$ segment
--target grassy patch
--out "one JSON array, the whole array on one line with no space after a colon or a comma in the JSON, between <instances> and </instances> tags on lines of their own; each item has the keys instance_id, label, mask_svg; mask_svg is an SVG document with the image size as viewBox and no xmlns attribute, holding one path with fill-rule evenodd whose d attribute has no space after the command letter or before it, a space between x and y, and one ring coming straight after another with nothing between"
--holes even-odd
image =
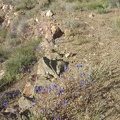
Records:
<instances>
[{"instance_id":1,"label":"grassy patch","mask_svg":"<svg viewBox=\"0 0 120 120\"><path fill-rule=\"evenodd\" d=\"M6 61L4 66L5 70L5 75L4 82L2 83L1 84L2 87L3 85L9 83L18 77L21 70L27 66L29 66L30 65L32 61L36 59L35 56L35 49L39 42L39 40L35 40L37 41L27 41L26 43L22 44L14 50L8 60Z\"/></svg>"},{"instance_id":2,"label":"grassy patch","mask_svg":"<svg viewBox=\"0 0 120 120\"><path fill-rule=\"evenodd\" d=\"M66 3L65 8L67 10L82 10L84 6L84 4L77 1L78 2Z\"/></svg>"},{"instance_id":3,"label":"grassy patch","mask_svg":"<svg viewBox=\"0 0 120 120\"><path fill-rule=\"evenodd\" d=\"M27 9L31 9L36 5L37 1L38 0L16 0L14 1L13 2L14 6L16 10Z\"/></svg>"},{"instance_id":4,"label":"grassy patch","mask_svg":"<svg viewBox=\"0 0 120 120\"><path fill-rule=\"evenodd\" d=\"M119 30L120 28L120 19L119 17L116 21L116 26Z\"/></svg>"},{"instance_id":5,"label":"grassy patch","mask_svg":"<svg viewBox=\"0 0 120 120\"><path fill-rule=\"evenodd\" d=\"M103 2L101 1L96 1L88 3L87 8L90 10L95 10L99 8L107 8L109 6L108 2L104 1Z\"/></svg>"},{"instance_id":6,"label":"grassy patch","mask_svg":"<svg viewBox=\"0 0 120 120\"><path fill-rule=\"evenodd\" d=\"M74 36L74 38L72 39L74 39L72 43L72 44L77 45L82 45L83 44L91 42L84 37L82 36L77 35L79 36Z\"/></svg>"},{"instance_id":7,"label":"grassy patch","mask_svg":"<svg viewBox=\"0 0 120 120\"><path fill-rule=\"evenodd\" d=\"M79 21L74 19L75 18L69 17L71 18L67 18L63 20L63 24L65 28L74 29L74 28L78 28L80 26L80 22Z\"/></svg>"},{"instance_id":8,"label":"grassy patch","mask_svg":"<svg viewBox=\"0 0 120 120\"><path fill-rule=\"evenodd\" d=\"M107 8L99 7L99 9L98 7L96 12L100 14L108 13L108 9Z\"/></svg>"},{"instance_id":9,"label":"grassy patch","mask_svg":"<svg viewBox=\"0 0 120 120\"><path fill-rule=\"evenodd\" d=\"M42 118L38 115L42 114L44 119L49 119L53 120L55 119L62 120L66 119L81 120L89 119L91 120L102 119L103 115L102 113L105 112L104 105L103 103L107 102L108 100L107 96L103 98L102 97L101 93L99 92L100 88L100 85L105 83L101 83L100 81L104 79L104 80L108 80L111 75L110 72L111 72L109 68L108 69L108 65L101 63L100 65L95 68L94 67L95 71L91 71L87 73L87 69L85 70L81 64L76 65L76 72L73 73L75 74L69 74L67 71L74 68L69 68L67 69L65 74L61 75L59 82L56 81L53 85L47 86L36 86L35 89L36 95L35 95L37 100L41 102L35 102L37 103L33 106L32 106L35 110L39 111L36 116L33 113L33 118L39 119ZM106 106L109 107L109 105Z\"/></svg>"}]
</instances>

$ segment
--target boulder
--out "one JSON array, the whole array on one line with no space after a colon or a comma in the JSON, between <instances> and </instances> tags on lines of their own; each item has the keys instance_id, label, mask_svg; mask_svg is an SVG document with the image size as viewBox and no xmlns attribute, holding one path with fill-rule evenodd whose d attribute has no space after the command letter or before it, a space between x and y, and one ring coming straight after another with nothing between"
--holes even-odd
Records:
<instances>
[{"instance_id":1,"label":"boulder","mask_svg":"<svg viewBox=\"0 0 120 120\"><path fill-rule=\"evenodd\" d=\"M95 15L91 13L90 15L89 13L89 18L93 18Z\"/></svg>"},{"instance_id":2,"label":"boulder","mask_svg":"<svg viewBox=\"0 0 120 120\"><path fill-rule=\"evenodd\" d=\"M23 91L23 95L26 97L33 98L34 94L34 87L30 82L26 82L28 83L26 84L24 90Z\"/></svg>"},{"instance_id":3,"label":"boulder","mask_svg":"<svg viewBox=\"0 0 120 120\"><path fill-rule=\"evenodd\" d=\"M59 27L54 25L53 26L52 24L51 29L53 35L53 39L55 39L60 37L64 34L63 33Z\"/></svg>"},{"instance_id":4,"label":"boulder","mask_svg":"<svg viewBox=\"0 0 120 120\"><path fill-rule=\"evenodd\" d=\"M54 23L50 21L41 21L41 23L37 24L38 25L34 28L35 30L34 31L34 35L39 38L40 36L44 36L45 39L43 40L47 40L50 44L50 42L54 43L55 42L54 39L61 37L63 34L62 30L58 27L59 26Z\"/></svg>"},{"instance_id":5,"label":"boulder","mask_svg":"<svg viewBox=\"0 0 120 120\"><path fill-rule=\"evenodd\" d=\"M38 67L37 74L42 76L47 77L50 75L51 75L56 78L58 78L59 77L54 69L54 66L52 66L51 65L51 60L50 60L46 57L42 57L38 62ZM55 65L57 63L53 64Z\"/></svg>"},{"instance_id":6,"label":"boulder","mask_svg":"<svg viewBox=\"0 0 120 120\"><path fill-rule=\"evenodd\" d=\"M50 10L49 10L46 12L46 16L49 17L53 16L53 12Z\"/></svg>"},{"instance_id":7,"label":"boulder","mask_svg":"<svg viewBox=\"0 0 120 120\"><path fill-rule=\"evenodd\" d=\"M30 101L25 98L26 97L22 97L18 100L19 108L23 111L31 107Z\"/></svg>"},{"instance_id":8,"label":"boulder","mask_svg":"<svg viewBox=\"0 0 120 120\"><path fill-rule=\"evenodd\" d=\"M4 77L5 73L4 70L0 70L0 80Z\"/></svg>"},{"instance_id":9,"label":"boulder","mask_svg":"<svg viewBox=\"0 0 120 120\"><path fill-rule=\"evenodd\" d=\"M55 60L51 59L53 60L51 60L46 57L44 57L40 59L38 63L38 67L37 74L43 76L48 77L49 76L53 76L55 78L59 78L59 75L62 74L60 73L64 71L64 67L65 67L67 63L62 60L53 59Z\"/></svg>"}]
</instances>

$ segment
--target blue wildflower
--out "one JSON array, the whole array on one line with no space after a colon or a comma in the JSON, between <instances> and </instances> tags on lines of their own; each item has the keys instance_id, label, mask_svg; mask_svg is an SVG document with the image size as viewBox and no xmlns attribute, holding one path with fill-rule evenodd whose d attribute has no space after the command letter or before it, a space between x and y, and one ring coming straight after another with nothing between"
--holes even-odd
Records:
<instances>
[{"instance_id":1,"label":"blue wildflower","mask_svg":"<svg viewBox=\"0 0 120 120\"><path fill-rule=\"evenodd\" d=\"M62 103L65 104L69 103L68 102L68 100L66 100Z\"/></svg>"},{"instance_id":2,"label":"blue wildflower","mask_svg":"<svg viewBox=\"0 0 120 120\"><path fill-rule=\"evenodd\" d=\"M33 101L32 103L31 101L30 106L33 107L34 105Z\"/></svg>"},{"instance_id":3,"label":"blue wildflower","mask_svg":"<svg viewBox=\"0 0 120 120\"><path fill-rule=\"evenodd\" d=\"M64 80L65 80L65 77L62 75L60 75L60 78Z\"/></svg>"},{"instance_id":4,"label":"blue wildflower","mask_svg":"<svg viewBox=\"0 0 120 120\"><path fill-rule=\"evenodd\" d=\"M69 67L68 66L64 66L64 70L69 70Z\"/></svg>"},{"instance_id":5,"label":"blue wildflower","mask_svg":"<svg viewBox=\"0 0 120 120\"><path fill-rule=\"evenodd\" d=\"M37 87L35 88L37 92L44 92L46 90L41 86L40 85L37 89Z\"/></svg>"},{"instance_id":6,"label":"blue wildflower","mask_svg":"<svg viewBox=\"0 0 120 120\"><path fill-rule=\"evenodd\" d=\"M44 112L48 111L44 108L41 108L39 109L43 112Z\"/></svg>"},{"instance_id":7,"label":"blue wildflower","mask_svg":"<svg viewBox=\"0 0 120 120\"><path fill-rule=\"evenodd\" d=\"M22 95L19 93L18 96L19 97Z\"/></svg>"},{"instance_id":8,"label":"blue wildflower","mask_svg":"<svg viewBox=\"0 0 120 120\"><path fill-rule=\"evenodd\" d=\"M89 83L88 80L84 80L84 83L87 84Z\"/></svg>"},{"instance_id":9,"label":"blue wildflower","mask_svg":"<svg viewBox=\"0 0 120 120\"><path fill-rule=\"evenodd\" d=\"M80 77L84 76L85 74L86 73L82 72L80 73Z\"/></svg>"},{"instance_id":10,"label":"blue wildflower","mask_svg":"<svg viewBox=\"0 0 120 120\"><path fill-rule=\"evenodd\" d=\"M46 89L49 93L50 92L53 90L50 89L52 88L47 86Z\"/></svg>"},{"instance_id":11,"label":"blue wildflower","mask_svg":"<svg viewBox=\"0 0 120 120\"><path fill-rule=\"evenodd\" d=\"M64 88L59 88L57 92L57 95L60 96L61 96L64 91Z\"/></svg>"},{"instance_id":12,"label":"blue wildflower","mask_svg":"<svg viewBox=\"0 0 120 120\"><path fill-rule=\"evenodd\" d=\"M13 92L12 95L13 99L15 95Z\"/></svg>"},{"instance_id":13,"label":"blue wildflower","mask_svg":"<svg viewBox=\"0 0 120 120\"><path fill-rule=\"evenodd\" d=\"M32 61L32 65L34 65L36 61Z\"/></svg>"},{"instance_id":14,"label":"blue wildflower","mask_svg":"<svg viewBox=\"0 0 120 120\"><path fill-rule=\"evenodd\" d=\"M8 104L8 102L4 101L2 103L3 106L7 106Z\"/></svg>"},{"instance_id":15,"label":"blue wildflower","mask_svg":"<svg viewBox=\"0 0 120 120\"><path fill-rule=\"evenodd\" d=\"M76 67L79 68L77 69L82 68L82 64L77 64Z\"/></svg>"},{"instance_id":16,"label":"blue wildflower","mask_svg":"<svg viewBox=\"0 0 120 120\"><path fill-rule=\"evenodd\" d=\"M35 86L35 91L38 91L39 87L37 86Z\"/></svg>"},{"instance_id":17,"label":"blue wildflower","mask_svg":"<svg viewBox=\"0 0 120 120\"><path fill-rule=\"evenodd\" d=\"M60 120L60 118L55 118L52 120Z\"/></svg>"},{"instance_id":18,"label":"blue wildflower","mask_svg":"<svg viewBox=\"0 0 120 120\"><path fill-rule=\"evenodd\" d=\"M80 81L81 86L82 85L86 84L85 83L84 80Z\"/></svg>"},{"instance_id":19,"label":"blue wildflower","mask_svg":"<svg viewBox=\"0 0 120 120\"><path fill-rule=\"evenodd\" d=\"M77 97L77 95L78 94L74 93L74 97Z\"/></svg>"}]
</instances>

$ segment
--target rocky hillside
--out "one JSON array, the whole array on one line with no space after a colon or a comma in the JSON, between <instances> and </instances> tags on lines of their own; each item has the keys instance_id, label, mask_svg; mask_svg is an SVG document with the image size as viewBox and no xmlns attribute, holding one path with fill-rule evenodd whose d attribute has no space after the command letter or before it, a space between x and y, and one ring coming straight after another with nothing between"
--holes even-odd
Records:
<instances>
[{"instance_id":1,"label":"rocky hillside","mask_svg":"<svg viewBox=\"0 0 120 120\"><path fill-rule=\"evenodd\" d=\"M0 0L0 120L120 120L120 92L119 94L120 86L120 33L120 0L63 0Z\"/></svg>"}]
</instances>

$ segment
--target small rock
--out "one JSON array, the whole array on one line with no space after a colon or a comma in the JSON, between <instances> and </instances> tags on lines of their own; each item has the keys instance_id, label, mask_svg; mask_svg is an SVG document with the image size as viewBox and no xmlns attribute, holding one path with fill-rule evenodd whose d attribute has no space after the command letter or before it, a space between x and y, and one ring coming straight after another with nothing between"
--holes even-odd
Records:
<instances>
[{"instance_id":1,"label":"small rock","mask_svg":"<svg viewBox=\"0 0 120 120\"><path fill-rule=\"evenodd\" d=\"M1 70L0 73L0 79L2 79L3 78L5 73L4 70Z\"/></svg>"},{"instance_id":2,"label":"small rock","mask_svg":"<svg viewBox=\"0 0 120 120\"><path fill-rule=\"evenodd\" d=\"M53 12L50 10L49 10L46 12L46 16L49 17L53 16Z\"/></svg>"},{"instance_id":3,"label":"small rock","mask_svg":"<svg viewBox=\"0 0 120 120\"><path fill-rule=\"evenodd\" d=\"M95 15L91 13L90 15L89 13L89 18L93 18L94 16Z\"/></svg>"},{"instance_id":4,"label":"small rock","mask_svg":"<svg viewBox=\"0 0 120 120\"><path fill-rule=\"evenodd\" d=\"M59 27L54 25L52 25L51 28L52 33L53 37L53 39L55 39L60 37L64 34L63 33Z\"/></svg>"},{"instance_id":5,"label":"small rock","mask_svg":"<svg viewBox=\"0 0 120 120\"><path fill-rule=\"evenodd\" d=\"M66 53L65 56L67 58L71 56L73 54L71 53Z\"/></svg>"},{"instance_id":6,"label":"small rock","mask_svg":"<svg viewBox=\"0 0 120 120\"><path fill-rule=\"evenodd\" d=\"M22 110L27 109L31 107L29 100L28 101L25 97L21 97L18 102L19 106Z\"/></svg>"},{"instance_id":7,"label":"small rock","mask_svg":"<svg viewBox=\"0 0 120 120\"><path fill-rule=\"evenodd\" d=\"M56 78L58 78L59 77L54 69L54 67L56 63L56 62L55 60L54 65L53 67L51 63L53 62L46 57L44 57L40 59L39 61L37 73L39 75L47 77L49 75L51 75L55 77Z\"/></svg>"},{"instance_id":8,"label":"small rock","mask_svg":"<svg viewBox=\"0 0 120 120\"><path fill-rule=\"evenodd\" d=\"M3 112L8 113L15 113L17 111L11 107L8 108L5 108L7 109Z\"/></svg>"},{"instance_id":9,"label":"small rock","mask_svg":"<svg viewBox=\"0 0 120 120\"><path fill-rule=\"evenodd\" d=\"M34 93L34 89L33 84L32 86L30 82L29 82L25 85L25 89L23 91L23 95L30 98L33 98Z\"/></svg>"}]
</instances>

